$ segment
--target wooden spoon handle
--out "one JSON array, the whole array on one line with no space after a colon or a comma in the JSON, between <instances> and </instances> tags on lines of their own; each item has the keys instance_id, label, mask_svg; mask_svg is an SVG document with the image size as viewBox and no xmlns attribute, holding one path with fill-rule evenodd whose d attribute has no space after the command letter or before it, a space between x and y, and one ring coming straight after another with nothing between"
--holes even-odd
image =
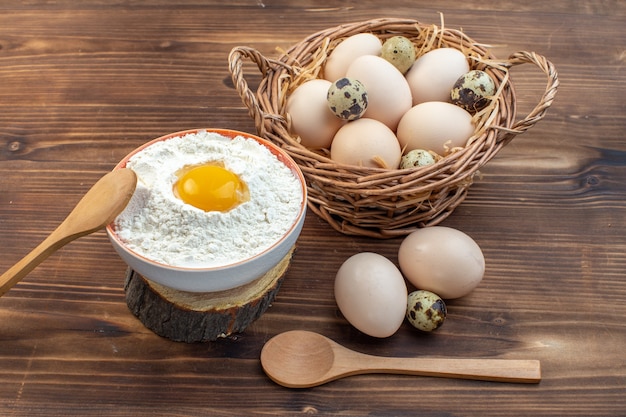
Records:
<instances>
[{"instance_id":1,"label":"wooden spoon handle","mask_svg":"<svg viewBox=\"0 0 626 417\"><path fill-rule=\"evenodd\" d=\"M0 297L4 294L38 265L58 249L77 238L94 232L106 226L126 207L135 190L137 179L136 174L130 169L124 168L112 171L101 178L83 197L62 223L39 245L7 271L0 276Z\"/></svg>"},{"instance_id":2,"label":"wooden spoon handle","mask_svg":"<svg viewBox=\"0 0 626 417\"><path fill-rule=\"evenodd\" d=\"M376 373L389 373L467 379L502 382L525 383L538 383L541 379L540 361L536 360L481 359L449 358L418 358L414 359L400 358L368 357L367 362L361 362L361 366L366 363L369 372Z\"/></svg>"},{"instance_id":3,"label":"wooden spoon handle","mask_svg":"<svg viewBox=\"0 0 626 417\"><path fill-rule=\"evenodd\" d=\"M59 231L59 227L34 249L0 276L0 297L3 295L22 279L36 267L53 253L60 248L71 241L81 236L80 234L67 235Z\"/></svg>"}]
</instances>

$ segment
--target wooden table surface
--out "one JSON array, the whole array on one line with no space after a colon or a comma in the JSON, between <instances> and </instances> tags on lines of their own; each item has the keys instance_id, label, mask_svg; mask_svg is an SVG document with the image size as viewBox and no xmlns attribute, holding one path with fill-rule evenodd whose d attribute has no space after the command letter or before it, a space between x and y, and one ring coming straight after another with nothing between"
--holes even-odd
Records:
<instances>
[{"instance_id":1,"label":"wooden table surface","mask_svg":"<svg viewBox=\"0 0 626 417\"><path fill-rule=\"evenodd\" d=\"M243 0L228 2L202 0L164 1L34 1L4 0L0 5L0 234L1 268L6 270L51 232L92 184L137 145L164 134L190 128L221 127L254 132L254 125L231 83L226 57L233 46L252 46L270 58L314 32L344 23L382 17L408 17L439 25L442 11L446 27L461 28L473 39L492 45L496 57L527 49L545 56L555 64L562 85L546 118L506 147L485 168L462 205L443 224L469 233L483 249L487 266L483 282L471 295L448 303L449 315L445 325L434 334L421 334L406 324L391 338L379 340L360 334L342 318L332 296L335 271L349 255L374 250L396 262L400 238L385 241L340 235L313 214L308 215L291 268L271 309L241 334L209 343L185 344L163 339L145 328L126 308L123 285L126 268L102 231L73 242L48 259L0 299L0 414L6 416L163 416L339 415L414 416L523 415L626 416L626 140L625 72L626 4L622 1L418 1L331 1ZM276 385L264 375L258 357L268 338L290 329L314 330L365 353L389 356L499 357L541 360L543 375L540 385L531 385L388 375L356 376L311 389L293 390ZM513 69L521 116L532 108L546 84L545 76L530 65Z\"/></svg>"}]
</instances>

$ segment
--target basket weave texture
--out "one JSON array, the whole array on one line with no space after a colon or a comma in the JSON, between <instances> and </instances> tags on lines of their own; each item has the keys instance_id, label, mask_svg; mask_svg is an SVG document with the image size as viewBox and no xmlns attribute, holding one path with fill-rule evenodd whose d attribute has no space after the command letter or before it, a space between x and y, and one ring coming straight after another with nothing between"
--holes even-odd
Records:
<instances>
[{"instance_id":1,"label":"basket weave texture","mask_svg":"<svg viewBox=\"0 0 626 417\"><path fill-rule=\"evenodd\" d=\"M524 51L512 54L507 60L498 60L485 45L476 42L460 31L421 23L411 19L382 18L333 27L311 35L282 53L278 59L267 58L252 47L234 47L229 56L229 67L234 85L254 122L259 135L281 146L295 161L302 170L307 182L310 209L343 234L387 238L407 235L418 228L439 224L464 200L478 170L517 135L523 133L543 118L553 101L558 85L557 73L552 63L536 53ZM388 169L341 165L331 160L327 151L313 151L301 145L298 137L290 133L290 119L285 110L287 96L301 84L320 75L326 58L340 41L356 33L373 33L383 41L391 36L402 35L412 40L418 49L418 56L432 49L443 47L453 47L465 53L469 60L471 69L478 69L489 73L496 83L497 92L488 108L474 115L476 130L465 147L453 150L430 166L407 169ZM534 64L547 76L548 82L539 102L525 118L516 121L516 94L509 77L511 67L525 63ZM256 64L262 77L255 93L251 90L243 74L243 66L246 59Z\"/></svg>"}]
</instances>

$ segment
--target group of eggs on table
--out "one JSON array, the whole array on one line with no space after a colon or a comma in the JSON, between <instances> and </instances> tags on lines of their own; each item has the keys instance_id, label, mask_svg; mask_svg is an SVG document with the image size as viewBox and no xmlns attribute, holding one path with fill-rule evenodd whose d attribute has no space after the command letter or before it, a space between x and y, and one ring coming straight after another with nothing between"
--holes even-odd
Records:
<instances>
[{"instance_id":1,"label":"group of eggs on table","mask_svg":"<svg viewBox=\"0 0 626 417\"><path fill-rule=\"evenodd\" d=\"M341 265L336 274L334 285L335 300L341 312L347 321L360 331L371 336L382 338L391 336L400 328L405 318L416 328L423 331L433 331L440 327L446 319L447 311L444 299L455 299L465 296L474 290L482 280L485 269L484 256L478 244L468 235L456 229L442 226L432 226L416 230L403 239L398 251L399 268L388 258L374 252L362 252L351 256ZM409 294L405 279L418 289Z\"/></svg>"},{"instance_id":2,"label":"group of eggs on table","mask_svg":"<svg viewBox=\"0 0 626 417\"><path fill-rule=\"evenodd\" d=\"M292 133L299 137L302 145L310 149L330 149L330 159L342 164L393 169L427 165L435 162L437 156L445 155L452 148L463 147L474 132L472 114L486 106L495 92L495 82L486 72L470 69L467 57L459 50L447 47L434 49L416 58L416 47L410 39L402 36L394 36L382 42L377 36L369 33L360 33L342 40L328 56L323 69L323 77L307 81L297 87L287 99L286 110L290 117Z\"/></svg>"}]
</instances>

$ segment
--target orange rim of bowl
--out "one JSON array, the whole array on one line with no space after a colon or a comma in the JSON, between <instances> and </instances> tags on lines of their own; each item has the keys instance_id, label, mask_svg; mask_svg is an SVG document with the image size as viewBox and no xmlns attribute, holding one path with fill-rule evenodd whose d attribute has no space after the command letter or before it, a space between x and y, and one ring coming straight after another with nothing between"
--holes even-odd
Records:
<instances>
[{"instance_id":1,"label":"orange rim of bowl","mask_svg":"<svg viewBox=\"0 0 626 417\"><path fill-rule=\"evenodd\" d=\"M298 179L301 185L302 197L299 211L297 216L288 230L276 241L270 246L264 250L248 258L232 263L211 267L188 267L168 265L153 260L144 256L129 248L118 236L113 226L114 222L112 222L106 226L106 230L111 238L115 240L126 251L145 262L162 268L177 271L217 271L230 268L250 262L272 250L290 234L300 222L301 218L304 216L307 203L307 192L306 181L300 169L294 160L284 151L272 143L255 135L240 131L228 129L215 129L205 128L203 129L191 129L167 134L151 140L136 148L124 157L113 169L114 170L125 168L128 161L132 157L155 143L190 134L195 134L205 131L209 133L217 133L232 140L239 136L254 140L264 146L282 163L289 168Z\"/></svg>"}]
</instances>

